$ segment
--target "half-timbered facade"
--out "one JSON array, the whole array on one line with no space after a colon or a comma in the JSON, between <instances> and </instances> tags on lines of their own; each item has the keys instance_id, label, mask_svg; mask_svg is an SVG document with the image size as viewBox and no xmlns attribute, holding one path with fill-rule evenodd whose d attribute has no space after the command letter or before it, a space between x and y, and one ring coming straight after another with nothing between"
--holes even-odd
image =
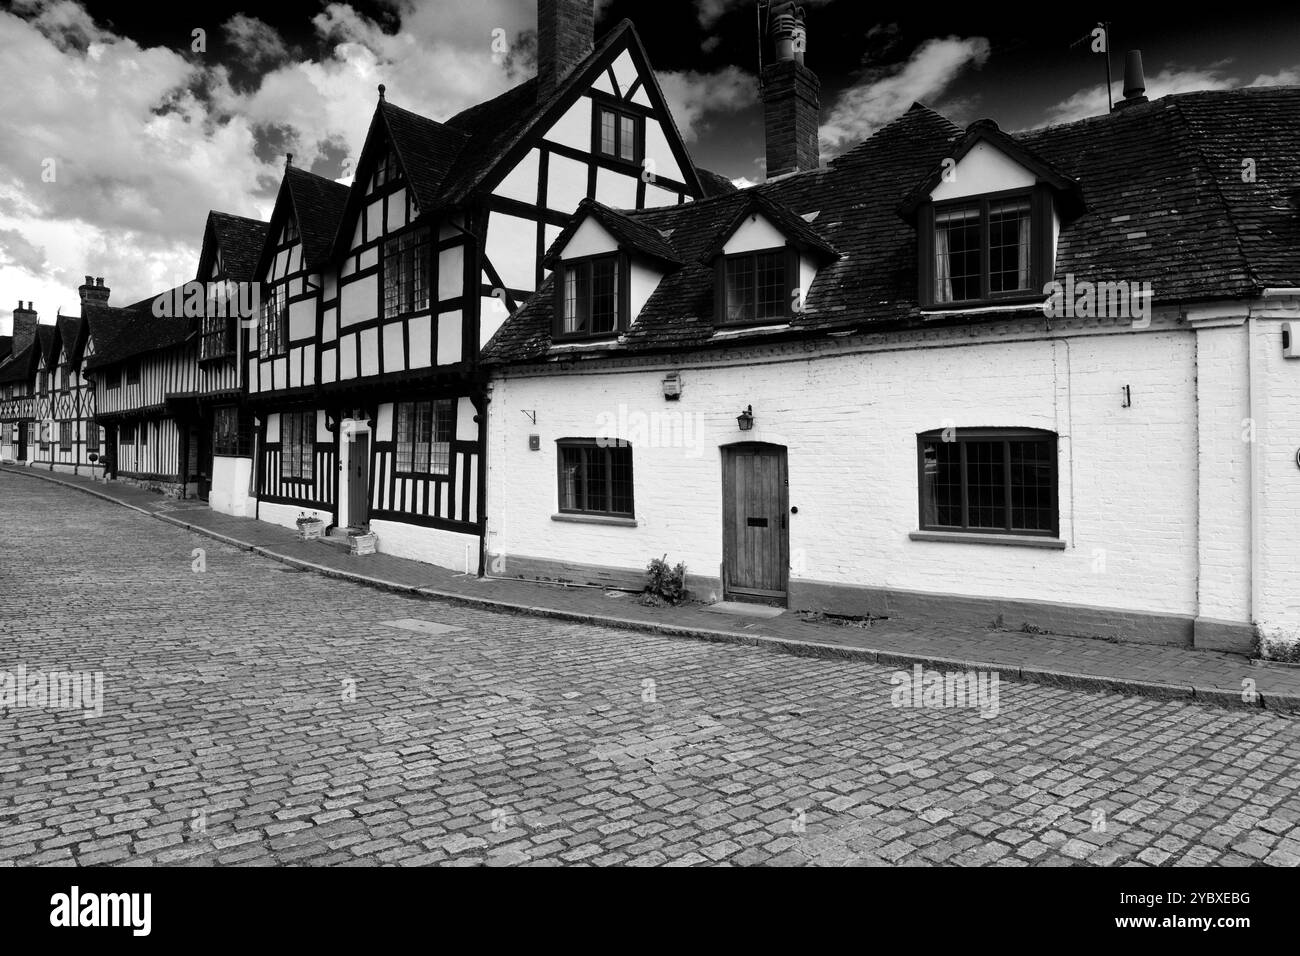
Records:
<instances>
[{"instance_id":1,"label":"half-timbered facade","mask_svg":"<svg viewBox=\"0 0 1300 956\"><path fill-rule=\"evenodd\" d=\"M39 345L37 338L38 316L29 303L20 302L13 312L12 327L6 356L0 360L0 461L27 464L34 459L37 449L35 421L36 402L35 392Z\"/></svg>"},{"instance_id":2,"label":"half-timbered facade","mask_svg":"<svg viewBox=\"0 0 1300 956\"><path fill-rule=\"evenodd\" d=\"M215 510L238 516L253 514L253 461L255 438L252 415L245 404L243 386L244 365L240 357L242 330L256 321L261 291L255 280L258 259L266 242L267 223L212 210L207 220L196 278L203 294L203 313L200 318L198 357L198 388L194 396L172 396L173 407L187 406L188 452L199 498L206 498Z\"/></svg>"},{"instance_id":3,"label":"half-timbered facade","mask_svg":"<svg viewBox=\"0 0 1300 956\"><path fill-rule=\"evenodd\" d=\"M82 373L88 337L86 321L80 317L60 316L52 328L49 350L38 369L38 413L43 420L42 427L48 431L48 441L41 444L42 453L33 463L62 473L101 475L101 431L94 419L94 394Z\"/></svg>"},{"instance_id":4,"label":"half-timbered facade","mask_svg":"<svg viewBox=\"0 0 1300 956\"><path fill-rule=\"evenodd\" d=\"M154 297L125 309L102 308L91 320L90 331L95 353L83 363L93 389L97 421L105 428L109 476L180 497L197 494L197 483L190 467L189 433L168 403L169 395L194 395L199 381L198 362L197 318L160 318L154 315Z\"/></svg>"},{"instance_id":5,"label":"half-timbered facade","mask_svg":"<svg viewBox=\"0 0 1300 956\"><path fill-rule=\"evenodd\" d=\"M626 20L593 44L591 0L542 1L539 5L540 74L502 95L440 123L388 103L383 87L336 230L327 268L310 247L315 225L297 208L310 187L318 198L328 187L291 167L277 202L261 276L266 283L263 327L248 336L247 376L250 402L261 413L264 445L258 463L259 515L288 524L305 510L339 527L366 527L378 534L378 550L470 571L481 569L487 396L478 353L511 311L532 294L544 276L542 255L586 198L636 210L676 204L705 195L633 26Z\"/></svg>"}]
</instances>

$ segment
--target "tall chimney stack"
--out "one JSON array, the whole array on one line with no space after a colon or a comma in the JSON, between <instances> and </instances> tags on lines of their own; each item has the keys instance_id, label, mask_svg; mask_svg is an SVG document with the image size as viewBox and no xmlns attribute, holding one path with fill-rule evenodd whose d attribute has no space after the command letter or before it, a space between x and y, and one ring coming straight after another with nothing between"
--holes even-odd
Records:
<instances>
[{"instance_id":1,"label":"tall chimney stack","mask_svg":"<svg viewBox=\"0 0 1300 956\"><path fill-rule=\"evenodd\" d=\"M19 300L18 305L13 312L11 333L12 335L11 352L16 355L30 342L35 335L38 322L38 315L32 307L32 302Z\"/></svg>"},{"instance_id":2,"label":"tall chimney stack","mask_svg":"<svg viewBox=\"0 0 1300 956\"><path fill-rule=\"evenodd\" d=\"M538 101L548 98L578 63L592 51L594 42L594 0L538 0Z\"/></svg>"},{"instance_id":3,"label":"tall chimney stack","mask_svg":"<svg viewBox=\"0 0 1300 956\"><path fill-rule=\"evenodd\" d=\"M84 284L78 288L81 303L83 307L90 305L107 306L110 292L109 287L104 286L103 278L86 275Z\"/></svg>"},{"instance_id":4,"label":"tall chimney stack","mask_svg":"<svg viewBox=\"0 0 1300 956\"><path fill-rule=\"evenodd\" d=\"M1139 104L1148 102L1145 92L1145 82L1141 52L1137 50L1129 50L1126 55L1124 73L1123 98L1114 105L1115 110Z\"/></svg>"},{"instance_id":5,"label":"tall chimney stack","mask_svg":"<svg viewBox=\"0 0 1300 956\"><path fill-rule=\"evenodd\" d=\"M804 65L807 35L804 9L793 2L775 3L769 10L768 35L775 60L762 70L761 83L765 115L766 171L768 179L785 174L816 169L820 164L818 132L820 115L819 91L820 84L816 74Z\"/></svg>"}]
</instances>

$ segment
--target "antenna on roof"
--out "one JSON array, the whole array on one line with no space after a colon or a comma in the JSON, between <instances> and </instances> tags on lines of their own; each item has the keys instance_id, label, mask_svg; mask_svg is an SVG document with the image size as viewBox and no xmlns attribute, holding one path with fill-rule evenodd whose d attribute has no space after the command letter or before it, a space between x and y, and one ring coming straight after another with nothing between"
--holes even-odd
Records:
<instances>
[{"instance_id":1,"label":"antenna on roof","mask_svg":"<svg viewBox=\"0 0 1300 956\"><path fill-rule=\"evenodd\" d=\"M1107 81L1106 85L1108 100L1108 108L1113 109L1112 77L1109 35L1110 25L1110 21L1104 21L1098 24L1102 28L1105 41L1105 48L1107 75Z\"/></svg>"},{"instance_id":2,"label":"antenna on roof","mask_svg":"<svg viewBox=\"0 0 1300 956\"><path fill-rule=\"evenodd\" d=\"M770 5L770 0L758 0L756 8L758 54L758 75L762 77L763 65L763 48L766 35L766 20L764 15Z\"/></svg>"},{"instance_id":3,"label":"antenna on roof","mask_svg":"<svg viewBox=\"0 0 1300 956\"><path fill-rule=\"evenodd\" d=\"M385 84L381 83L378 86L378 90L380 102L385 100L386 87Z\"/></svg>"},{"instance_id":4,"label":"antenna on roof","mask_svg":"<svg viewBox=\"0 0 1300 956\"><path fill-rule=\"evenodd\" d=\"M1100 52L1105 53L1106 61L1106 88L1108 103L1108 111L1113 110L1114 106L1113 101L1109 34L1111 25L1110 21L1099 21L1093 29L1088 33L1069 44L1070 49L1078 46L1086 41L1091 41L1091 49L1093 53Z\"/></svg>"}]
</instances>

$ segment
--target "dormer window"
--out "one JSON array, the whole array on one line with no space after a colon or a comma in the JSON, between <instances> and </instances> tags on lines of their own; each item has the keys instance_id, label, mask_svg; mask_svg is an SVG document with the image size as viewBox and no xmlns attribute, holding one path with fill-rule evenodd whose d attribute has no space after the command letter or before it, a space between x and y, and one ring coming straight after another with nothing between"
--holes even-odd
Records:
<instances>
[{"instance_id":1,"label":"dormer window","mask_svg":"<svg viewBox=\"0 0 1300 956\"><path fill-rule=\"evenodd\" d=\"M601 104L594 110L595 127L593 138L593 151L601 155L632 163L640 163L644 154L644 119L635 114Z\"/></svg>"},{"instance_id":2,"label":"dormer window","mask_svg":"<svg viewBox=\"0 0 1300 956\"><path fill-rule=\"evenodd\" d=\"M722 314L726 323L748 323L783 320L787 318L791 289L788 282L789 254L786 249L772 249L724 256L725 298Z\"/></svg>"},{"instance_id":3,"label":"dormer window","mask_svg":"<svg viewBox=\"0 0 1300 956\"><path fill-rule=\"evenodd\" d=\"M996 304L1000 300L1023 301L1040 295L1044 284L1051 280L1052 201L1045 192L1036 188L925 205L918 223L921 234L921 306Z\"/></svg>"},{"instance_id":4,"label":"dormer window","mask_svg":"<svg viewBox=\"0 0 1300 956\"><path fill-rule=\"evenodd\" d=\"M555 337L560 338L596 337L616 334L628 327L628 270L622 254L614 253L561 262L557 275L556 290L557 296Z\"/></svg>"}]
</instances>

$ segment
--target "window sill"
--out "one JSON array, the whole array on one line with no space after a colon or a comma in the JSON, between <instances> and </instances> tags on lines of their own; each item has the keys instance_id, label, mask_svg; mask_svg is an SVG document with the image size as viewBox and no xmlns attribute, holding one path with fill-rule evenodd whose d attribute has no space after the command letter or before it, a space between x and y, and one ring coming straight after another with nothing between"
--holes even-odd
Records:
<instances>
[{"instance_id":1,"label":"window sill","mask_svg":"<svg viewBox=\"0 0 1300 956\"><path fill-rule=\"evenodd\" d=\"M635 518L589 514L565 513L556 513L551 516L551 520L563 522L584 523L628 527L637 527L637 522Z\"/></svg>"},{"instance_id":2,"label":"window sill","mask_svg":"<svg viewBox=\"0 0 1300 956\"><path fill-rule=\"evenodd\" d=\"M1044 536L1005 534L988 534L961 532L924 531L914 531L908 534L910 539L916 541L951 542L956 543L1013 546L1058 550L1066 549L1066 542L1062 539Z\"/></svg>"}]
</instances>

